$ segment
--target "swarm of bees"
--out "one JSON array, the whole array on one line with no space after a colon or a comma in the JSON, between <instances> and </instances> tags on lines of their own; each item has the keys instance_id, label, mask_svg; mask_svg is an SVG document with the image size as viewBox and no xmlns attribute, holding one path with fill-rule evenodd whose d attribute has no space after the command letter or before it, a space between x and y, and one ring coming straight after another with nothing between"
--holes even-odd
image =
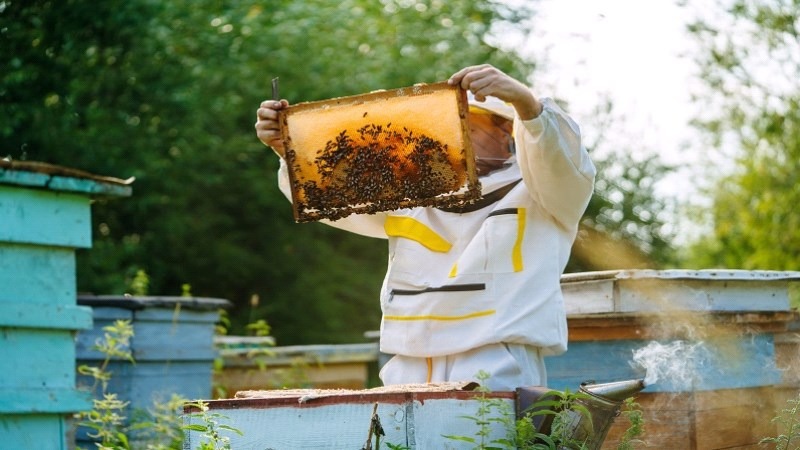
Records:
<instances>
[{"instance_id":1,"label":"swarm of bees","mask_svg":"<svg viewBox=\"0 0 800 450\"><path fill-rule=\"evenodd\" d=\"M293 105L281 112L281 127L290 179L295 221L305 222L323 219L335 220L355 213L366 214L418 206L451 207L466 204L480 197L480 190L469 133L466 91L442 82L433 84L419 84L411 87Z\"/></svg>"},{"instance_id":2,"label":"swarm of bees","mask_svg":"<svg viewBox=\"0 0 800 450\"><path fill-rule=\"evenodd\" d=\"M464 160L450 161L448 145L423 134L417 134L405 127L393 128L391 123L383 124L368 123L352 133L343 130L316 152L318 156L315 162L319 180L294 180L293 190L301 194L299 208L316 212L312 215L334 220L356 212L371 213L401 208L413 199L419 205L433 206L444 203L451 205L454 201L436 200L438 195L460 191L467 177Z\"/></svg>"}]
</instances>

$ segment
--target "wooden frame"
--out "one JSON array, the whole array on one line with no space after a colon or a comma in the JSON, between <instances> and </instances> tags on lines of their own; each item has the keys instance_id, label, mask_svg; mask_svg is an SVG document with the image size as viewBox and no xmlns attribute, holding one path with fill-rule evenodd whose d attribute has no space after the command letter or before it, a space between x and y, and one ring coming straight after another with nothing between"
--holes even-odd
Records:
<instances>
[{"instance_id":1,"label":"wooden frame","mask_svg":"<svg viewBox=\"0 0 800 450\"><path fill-rule=\"evenodd\" d=\"M294 217L298 223L326 219L334 220L356 213L372 213L416 206L455 206L479 198L480 192L467 120L468 108L465 90L441 82L293 105L280 112L280 124L291 186Z\"/></svg>"}]
</instances>

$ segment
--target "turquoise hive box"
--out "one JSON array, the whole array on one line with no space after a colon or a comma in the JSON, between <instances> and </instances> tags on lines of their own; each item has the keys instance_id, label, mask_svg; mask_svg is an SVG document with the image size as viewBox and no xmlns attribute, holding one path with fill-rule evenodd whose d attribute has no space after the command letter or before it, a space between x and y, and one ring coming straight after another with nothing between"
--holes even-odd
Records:
<instances>
[{"instance_id":1,"label":"turquoise hive box","mask_svg":"<svg viewBox=\"0 0 800 450\"><path fill-rule=\"evenodd\" d=\"M42 450L71 448L67 419L75 412L91 409L91 395L75 388L75 332L92 327L92 308L76 305L75 249L91 247L91 201L98 196L124 197L131 195L130 181L97 176L73 169L41 163L8 161L3 158L0 162L0 374L0 447L12 449L33 449Z\"/></svg>"}]
</instances>

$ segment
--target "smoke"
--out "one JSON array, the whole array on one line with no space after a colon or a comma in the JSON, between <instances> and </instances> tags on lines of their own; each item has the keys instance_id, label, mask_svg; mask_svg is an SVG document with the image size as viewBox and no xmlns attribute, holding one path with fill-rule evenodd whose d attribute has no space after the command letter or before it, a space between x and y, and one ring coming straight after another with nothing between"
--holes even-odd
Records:
<instances>
[{"instance_id":1,"label":"smoke","mask_svg":"<svg viewBox=\"0 0 800 450\"><path fill-rule=\"evenodd\" d=\"M646 375L644 381L646 386L659 382L668 383L682 391L691 390L697 379L698 365L707 357L708 351L702 342L691 343L681 340L664 344L657 342L651 342L646 346L633 352L633 360L630 364L635 368L645 369Z\"/></svg>"}]
</instances>

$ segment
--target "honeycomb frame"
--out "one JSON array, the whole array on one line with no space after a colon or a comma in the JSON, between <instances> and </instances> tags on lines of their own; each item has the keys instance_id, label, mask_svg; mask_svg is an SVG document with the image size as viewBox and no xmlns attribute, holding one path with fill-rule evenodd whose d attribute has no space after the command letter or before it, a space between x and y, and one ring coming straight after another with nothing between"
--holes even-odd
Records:
<instances>
[{"instance_id":1,"label":"honeycomb frame","mask_svg":"<svg viewBox=\"0 0 800 450\"><path fill-rule=\"evenodd\" d=\"M353 214L368 214L418 206L453 207L468 204L481 196L469 131L467 95L463 89L441 82L292 105L281 111L279 119L290 183L294 218L296 222L309 222L323 219L334 220Z\"/></svg>"}]
</instances>

